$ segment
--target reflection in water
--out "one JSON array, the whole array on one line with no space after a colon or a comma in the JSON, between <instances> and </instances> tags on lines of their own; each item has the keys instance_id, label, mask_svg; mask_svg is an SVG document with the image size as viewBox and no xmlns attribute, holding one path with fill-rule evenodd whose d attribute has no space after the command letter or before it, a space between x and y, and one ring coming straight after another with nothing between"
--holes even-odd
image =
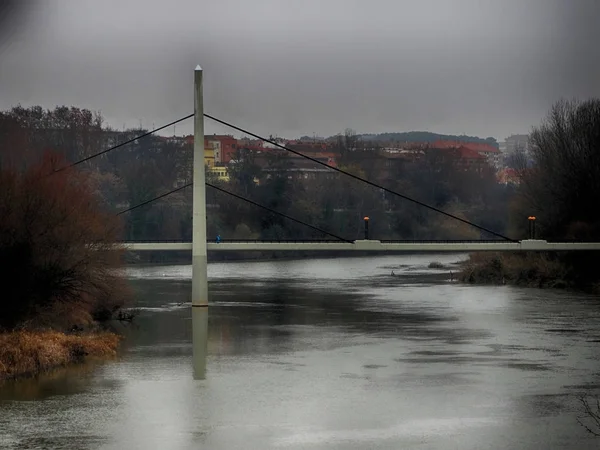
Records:
<instances>
[{"instance_id":1,"label":"reflection in water","mask_svg":"<svg viewBox=\"0 0 600 450\"><path fill-rule=\"evenodd\" d=\"M206 378L206 374L208 331L208 307L202 307L194 306L192 309L192 350L193 368L194 380L203 380Z\"/></svg>"},{"instance_id":2,"label":"reflection in water","mask_svg":"<svg viewBox=\"0 0 600 450\"><path fill-rule=\"evenodd\" d=\"M15 381L0 382L0 401L19 400L26 401L41 400L50 398L58 393L62 395L73 395L86 392L90 380L100 365L107 363L105 361L90 361L84 365L76 365L60 368L44 373L37 377L26 378ZM106 383L111 384L115 380ZM117 387L116 384L112 387Z\"/></svg>"},{"instance_id":3,"label":"reflection in water","mask_svg":"<svg viewBox=\"0 0 600 450\"><path fill-rule=\"evenodd\" d=\"M0 387L0 448L173 449L300 448L325 449L450 448L477 449L597 448L597 443L576 424L574 394L586 390L600 390L600 372L596 358L600 329L599 300L562 292L497 287L474 287L450 283L446 271L426 268L434 260L448 266L459 258L451 255L411 255L406 256L209 265L208 358L205 380L194 380L195 357L192 353L192 325L203 323L190 306L190 266L136 267L131 270L140 313L136 324L121 329L126 337L119 361L75 367L33 380L6 383Z\"/></svg>"}]
</instances>

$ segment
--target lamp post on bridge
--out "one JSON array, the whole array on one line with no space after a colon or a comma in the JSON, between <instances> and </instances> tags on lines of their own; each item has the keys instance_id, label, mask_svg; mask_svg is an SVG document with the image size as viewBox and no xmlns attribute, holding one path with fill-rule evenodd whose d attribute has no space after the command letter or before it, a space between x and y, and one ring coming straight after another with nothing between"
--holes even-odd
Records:
<instances>
[{"instance_id":1,"label":"lamp post on bridge","mask_svg":"<svg viewBox=\"0 0 600 450\"><path fill-rule=\"evenodd\" d=\"M369 218L370 217L366 216L364 218L364 239L367 240L369 239Z\"/></svg>"},{"instance_id":2,"label":"lamp post on bridge","mask_svg":"<svg viewBox=\"0 0 600 450\"><path fill-rule=\"evenodd\" d=\"M529 225L529 239L535 239L535 225L536 217L534 216L530 216L528 217Z\"/></svg>"}]
</instances>

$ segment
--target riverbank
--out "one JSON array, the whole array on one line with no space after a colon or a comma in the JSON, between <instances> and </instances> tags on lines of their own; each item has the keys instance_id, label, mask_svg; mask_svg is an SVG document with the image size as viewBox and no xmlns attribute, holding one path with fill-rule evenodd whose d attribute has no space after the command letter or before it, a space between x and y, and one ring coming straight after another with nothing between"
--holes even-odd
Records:
<instances>
[{"instance_id":1,"label":"riverbank","mask_svg":"<svg viewBox=\"0 0 600 450\"><path fill-rule=\"evenodd\" d=\"M548 288L576 288L570 278L569 269L566 264L553 255L539 252L523 253L502 253L482 252L470 254L469 259L462 264L461 270L458 276L460 281L471 284L508 284L527 287Z\"/></svg>"},{"instance_id":2,"label":"riverbank","mask_svg":"<svg viewBox=\"0 0 600 450\"><path fill-rule=\"evenodd\" d=\"M0 380L31 376L60 367L83 362L89 358L110 358L116 356L117 348L121 339L118 335L108 332L84 334L67 334L55 331L16 331L12 332L0 333Z\"/></svg>"}]
</instances>

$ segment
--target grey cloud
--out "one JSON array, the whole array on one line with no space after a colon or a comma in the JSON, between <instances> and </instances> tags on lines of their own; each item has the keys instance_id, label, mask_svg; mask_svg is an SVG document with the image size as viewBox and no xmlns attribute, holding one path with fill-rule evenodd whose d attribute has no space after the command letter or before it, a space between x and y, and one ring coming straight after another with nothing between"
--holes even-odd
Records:
<instances>
[{"instance_id":1,"label":"grey cloud","mask_svg":"<svg viewBox=\"0 0 600 450\"><path fill-rule=\"evenodd\" d=\"M599 42L594 20L599 9L593 0L474 1L431 1L253 0L157 2L47 1L44 11L31 18L26 35L18 44L3 48L0 69L0 109L16 104L71 104L101 110L113 126L166 123L193 111L193 69L199 62L205 70L205 111L260 133L293 136L309 134L331 135L349 126L361 132L407 131L427 129L444 133L464 133L501 138L513 132L523 132L540 121L549 106L560 97L600 95L597 76L600 65L594 42ZM207 122L207 132L227 131ZM178 127L177 132L191 131L191 123Z\"/></svg>"},{"instance_id":2,"label":"grey cloud","mask_svg":"<svg viewBox=\"0 0 600 450\"><path fill-rule=\"evenodd\" d=\"M0 0L0 54L2 54L3 49L8 47L11 43L20 38L21 31L25 29L28 21L31 19L31 12L35 11L39 4L38 0Z\"/></svg>"}]
</instances>

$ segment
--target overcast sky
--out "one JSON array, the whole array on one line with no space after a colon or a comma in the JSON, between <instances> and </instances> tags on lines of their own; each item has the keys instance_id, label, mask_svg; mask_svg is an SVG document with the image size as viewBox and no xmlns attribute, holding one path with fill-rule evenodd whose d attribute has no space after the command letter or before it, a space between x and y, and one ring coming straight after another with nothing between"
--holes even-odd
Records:
<instances>
[{"instance_id":1,"label":"overcast sky","mask_svg":"<svg viewBox=\"0 0 600 450\"><path fill-rule=\"evenodd\" d=\"M561 98L600 96L600 0L283 0L102 0L0 0L0 110L16 105L73 105L100 111L113 127L161 125L193 112L193 68L199 63L204 69L205 111L257 133L294 137L305 135L333 135L351 127L360 133L426 130L442 133L493 136L500 140L513 133L527 132L543 118L552 103ZM177 134L192 132L192 122L176 126ZM206 120L207 133L228 131ZM14 6L19 4L36 5L24 11Z\"/></svg>"}]
</instances>

